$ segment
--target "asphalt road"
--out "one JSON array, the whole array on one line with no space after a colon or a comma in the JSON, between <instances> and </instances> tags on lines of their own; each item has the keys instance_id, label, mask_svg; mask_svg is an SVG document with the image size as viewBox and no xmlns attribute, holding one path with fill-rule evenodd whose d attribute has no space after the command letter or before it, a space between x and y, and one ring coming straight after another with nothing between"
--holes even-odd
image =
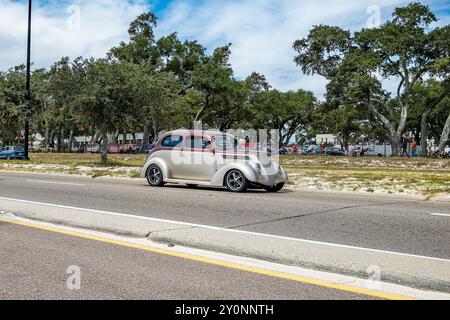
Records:
<instances>
[{"instance_id":1,"label":"asphalt road","mask_svg":"<svg viewBox=\"0 0 450 320\"><path fill-rule=\"evenodd\" d=\"M0 222L0 300L9 299L178 299L186 300L197 299L253 299L257 300L274 299L370 299L372 298L347 292L229 268L141 250L87 239ZM70 290L66 281L75 274L68 274L67 270L79 272L81 282L69 281L72 289L79 284L79 290Z\"/></svg>"},{"instance_id":2,"label":"asphalt road","mask_svg":"<svg viewBox=\"0 0 450 320\"><path fill-rule=\"evenodd\" d=\"M150 188L144 179L126 180L104 179L0 172L0 196L33 201L123 213L200 224L251 231L311 240L448 259L450 258L450 204L415 200L360 196L288 191L276 194L270 194L258 191L241 194L234 194L221 190L200 188L194 190L178 186L159 188Z\"/></svg>"}]
</instances>

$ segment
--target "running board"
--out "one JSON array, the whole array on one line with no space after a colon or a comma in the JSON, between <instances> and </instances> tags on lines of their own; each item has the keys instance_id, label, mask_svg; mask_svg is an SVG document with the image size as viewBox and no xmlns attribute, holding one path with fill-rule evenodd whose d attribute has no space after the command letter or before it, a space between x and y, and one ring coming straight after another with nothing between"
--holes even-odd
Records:
<instances>
[{"instance_id":1,"label":"running board","mask_svg":"<svg viewBox=\"0 0 450 320\"><path fill-rule=\"evenodd\" d=\"M199 181L191 180L173 179L168 179L164 182L168 183L181 184L187 184L205 186L212 186L212 184L208 181Z\"/></svg>"}]
</instances>

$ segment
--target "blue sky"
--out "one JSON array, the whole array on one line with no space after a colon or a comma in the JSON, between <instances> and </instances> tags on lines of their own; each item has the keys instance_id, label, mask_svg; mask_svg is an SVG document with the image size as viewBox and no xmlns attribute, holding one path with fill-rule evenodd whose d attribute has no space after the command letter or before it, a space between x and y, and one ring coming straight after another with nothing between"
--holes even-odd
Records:
<instances>
[{"instance_id":1,"label":"blue sky","mask_svg":"<svg viewBox=\"0 0 450 320\"><path fill-rule=\"evenodd\" d=\"M312 26L318 24L337 25L345 29L356 30L374 23L379 16L381 23L390 17L394 7L405 5L411 1L394 0L168 0L34 0L33 19L33 45L32 58L35 67L47 67L53 62L63 56L88 56L101 57L113 46L127 39L128 24L139 14L147 10L153 10L159 17L159 24L156 31L158 36L166 35L177 30L181 38L199 40L210 52L216 47L229 42L233 43L231 62L237 78L244 78L254 71L265 74L273 87L282 90L294 90L300 88L314 91L319 97L323 94L326 82L323 78L304 76L292 61L295 53L292 49L293 40L306 36ZM0 71L25 61L26 23L26 0L0 0ZM445 0L420 1L429 5L439 18L438 26L450 24L450 2Z\"/></svg>"}]
</instances>

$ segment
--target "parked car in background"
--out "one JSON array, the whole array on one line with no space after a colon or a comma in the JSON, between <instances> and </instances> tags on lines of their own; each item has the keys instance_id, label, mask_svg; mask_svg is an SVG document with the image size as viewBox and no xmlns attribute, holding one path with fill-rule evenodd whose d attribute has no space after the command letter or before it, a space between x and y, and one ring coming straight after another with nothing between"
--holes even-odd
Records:
<instances>
[{"instance_id":1,"label":"parked car in background","mask_svg":"<svg viewBox=\"0 0 450 320\"><path fill-rule=\"evenodd\" d=\"M368 146L359 146L354 149L354 156L359 157L361 157L368 156L369 148Z\"/></svg>"},{"instance_id":2,"label":"parked car in background","mask_svg":"<svg viewBox=\"0 0 450 320\"><path fill-rule=\"evenodd\" d=\"M93 153L101 153L103 149L103 147L99 144L89 144L86 149L88 151L86 152Z\"/></svg>"},{"instance_id":3,"label":"parked car in background","mask_svg":"<svg viewBox=\"0 0 450 320\"><path fill-rule=\"evenodd\" d=\"M344 156L345 154L345 153L341 148L337 147L329 147L325 149L325 154L331 156Z\"/></svg>"},{"instance_id":4,"label":"parked car in background","mask_svg":"<svg viewBox=\"0 0 450 320\"><path fill-rule=\"evenodd\" d=\"M303 148L303 150L302 154L305 155L314 155L316 154L317 146L315 145L309 145L311 146L307 146Z\"/></svg>"},{"instance_id":5,"label":"parked car in background","mask_svg":"<svg viewBox=\"0 0 450 320\"><path fill-rule=\"evenodd\" d=\"M121 145L119 144L112 144L108 145L108 153L115 154L119 154L121 151Z\"/></svg>"},{"instance_id":6,"label":"parked car in background","mask_svg":"<svg viewBox=\"0 0 450 320\"><path fill-rule=\"evenodd\" d=\"M368 148L364 153L364 156L371 157L383 157L383 154L379 152L376 152L372 149Z\"/></svg>"},{"instance_id":7,"label":"parked car in background","mask_svg":"<svg viewBox=\"0 0 450 320\"><path fill-rule=\"evenodd\" d=\"M281 147L279 150L279 155L288 155L289 153L289 149L286 147Z\"/></svg>"},{"instance_id":8,"label":"parked car in background","mask_svg":"<svg viewBox=\"0 0 450 320\"><path fill-rule=\"evenodd\" d=\"M9 160L18 159L24 160L25 159L25 155L23 147L13 146L7 146L0 151L0 159L5 159Z\"/></svg>"},{"instance_id":9,"label":"parked car in background","mask_svg":"<svg viewBox=\"0 0 450 320\"><path fill-rule=\"evenodd\" d=\"M72 145L71 150L72 153L80 153L84 152L83 148L81 147L76 146L78 145Z\"/></svg>"},{"instance_id":10,"label":"parked car in background","mask_svg":"<svg viewBox=\"0 0 450 320\"><path fill-rule=\"evenodd\" d=\"M156 143L152 143L150 144L146 145L148 146L144 146L142 150L141 151L141 152L146 153L148 153L154 149L156 145Z\"/></svg>"},{"instance_id":11,"label":"parked car in background","mask_svg":"<svg viewBox=\"0 0 450 320\"><path fill-rule=\"evenodd\" d=\"M154 187L160 187L167 183L184 184L190 187L204 186L217 187L224 187L233 192L244 192L249 188L262 188L269 192L277 192L281 190L288 179L286 172L280 164L273 159L268 151L262 151L257 148L253 150L237 147L235 143L237 137L217 131L178 130L166 133L161 137L155 147L149 154L140 176L147 178L148 183Z\"/></svg>"},{"instance_id":12,"label":"parked car in background","mask_svg":"<svg viewBox=\"0 0 450 320\"><path fill-rule=\"evenodd\" d=\"M141 150L140 146L136 144L129 144L125 145L122 145L120 151L121 153L132 154L136 154L140 152Z\"/></svg>"}]
</instances>

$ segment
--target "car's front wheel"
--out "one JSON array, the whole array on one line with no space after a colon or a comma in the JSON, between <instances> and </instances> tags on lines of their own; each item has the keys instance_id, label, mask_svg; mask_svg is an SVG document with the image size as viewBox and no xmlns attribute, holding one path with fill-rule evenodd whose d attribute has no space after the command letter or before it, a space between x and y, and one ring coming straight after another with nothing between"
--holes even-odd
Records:
<instances>
[{"instance_id":1,"label":"car's front wheel","mask_svg":"<svg viewBox=\"0 0 450 320\"><path fill-rule=\"evenodd\" d=\"M276 185L271 187L264 187L264 188L267 192L271 192L275 193L281 191L283 189L284 185L284 183L280 183Z\"/></svg>"},{"instance_id":2,"label":"car's front wheel","mask_svg":"<svg viewBox=\"0 0 450 320\"><path fill-rule=\"evenodd\" d=\"M243 192L247 191L249 183L248 181L242 172L238 170L230 170L232 171L228 172L225 178L225 184L228 190L232 192Z\"/></svg>"},{"instance_id":3,"label":"car's front wheel","mask_svg":"<svg viewBox=\"0 0 450 320\"><path fill-rule=\"evenodd\" d=\"M164 185L164 181L163 174L160 168L156 165L151 165L147 171L147 180L150 186L156 187L160 187Z\"/></svg>"}]
</instances>

